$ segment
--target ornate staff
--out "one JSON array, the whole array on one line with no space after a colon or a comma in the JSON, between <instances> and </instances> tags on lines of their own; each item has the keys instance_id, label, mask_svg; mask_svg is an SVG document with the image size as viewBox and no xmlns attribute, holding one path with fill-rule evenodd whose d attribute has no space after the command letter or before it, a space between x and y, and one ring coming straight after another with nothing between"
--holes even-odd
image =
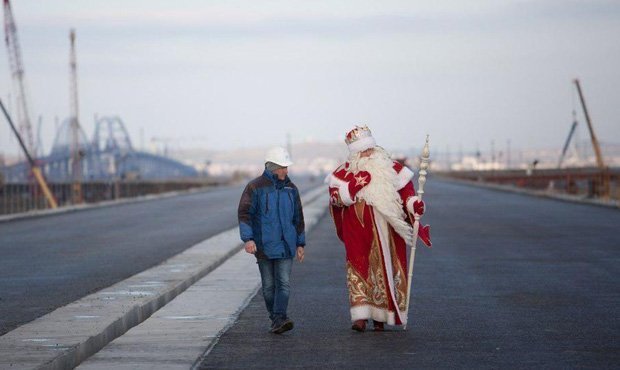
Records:
<instances>
[{"instance_id":1,"label":"ornate staff","mask_svg":"<svg viewBox=\"0 0 620 370\"><path fill-rule=\"evenodd\" d=\"M415 213L414 218L413 230L414 236L413 243L411 246L408 271L408 292L406 300L406 308L405 312L409 313L409 308L411 292L411 287L416 248L416 246L420 224L419 222L420 216ZM425 144L422 151L418 181L418 186L417 195L421 201L424 193L424 187L426 180L427 171L429 164L430 153L429 146L429 135L427 135ZM404 329L406 329L406 325L404 325ZM424 227L428 229L428 226Z\"/></svg>"}]
</instances>

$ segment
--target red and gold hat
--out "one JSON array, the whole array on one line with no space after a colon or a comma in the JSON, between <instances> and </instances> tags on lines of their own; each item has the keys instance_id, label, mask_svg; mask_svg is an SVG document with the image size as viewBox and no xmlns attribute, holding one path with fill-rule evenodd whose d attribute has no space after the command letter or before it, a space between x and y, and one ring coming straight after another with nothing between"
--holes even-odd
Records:
<instances>
[{"instance_id":1,"label":"red and gold hat","mask_svg":"<svg viewBox=\"0 0 620 370\"><path fill-rule=\"evenodd\" d=\"M357 153L375 147L376 143L374 138L372 135L370 129L366 125L362 126L356 126L346 134L345 143L346 143L351 154Z\"/></svg>"}]
</instances>

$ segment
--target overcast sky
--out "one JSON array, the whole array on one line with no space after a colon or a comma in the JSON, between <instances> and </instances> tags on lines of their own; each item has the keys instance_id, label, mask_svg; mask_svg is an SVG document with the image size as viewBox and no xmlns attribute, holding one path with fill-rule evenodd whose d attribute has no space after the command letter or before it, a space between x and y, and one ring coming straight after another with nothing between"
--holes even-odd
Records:
<instances>
[{"instance_id":1,"label":"overcast sky","mask_svg":"<svg viewBox=\"0 0 620 370\"><path fill-rule=\"evenodd\" d=\"M599 140L620 143L620 2L599 0L559 0L517 1L513 0L429 1L332 1L78 0L21 0L12 2L22 49L33 121L43 115L43 146L49 151L54 134L54 118L65 119L69 113L69 28L76 28L81 122L90 138L94 128L93 115L119 115L125 121L135 146L140 146L142 129L145 145L152 137L165 138L174 146L220 149L284 144L288 132L294 143L307 140L341 141L349 128L361 122L370 125L380 145L392 150L420 147L427 132L435 149L489 150L492 139L500 149L510 140L513 148L561 147L570 128L572 108L577 104L571 79L579 76ZM0 51L0 97L6 103L12 86L5 46ZM10 139L8 127L3 118L0 125L0 153L16 153L15 139ZM584 119L580 120L581 139L588 138Z\"/></svg>"}]
</instances>

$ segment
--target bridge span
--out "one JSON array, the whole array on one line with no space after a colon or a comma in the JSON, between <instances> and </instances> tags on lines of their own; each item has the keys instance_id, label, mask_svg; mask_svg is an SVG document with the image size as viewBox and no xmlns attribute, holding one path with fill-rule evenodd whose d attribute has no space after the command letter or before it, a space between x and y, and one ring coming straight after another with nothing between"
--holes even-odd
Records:
<instances>
[{"instance_id":1,"label":"bridge span","mask_svg":"<svg viewBox=\"0 0 620 370\"><path fill-rule=\"evenodd\" d=\"M227 320L203 310L209 302L229 302L221 295L247 276L248 267L234 264L206 288L188 289L154 315L104 347L82 364L83 369L100 369L116 367L151 368L156 364L162 368L254 368L258 367L417 368L577 368L581 367L614 368L620 359L620 289L616 281L620 273L619 210L498 191L431 178L424 190L428 210L423 220L432 225L433 249L418 248L412 293L411 323L407 331L391 329L383 333L357 333L350 330L345 282L344 249L336 237L328 213L324 212L316 227L309 231L305 262L293 268L290 314L297 327L282 337L267 333L269 323L260 296L248 291L249 304L237 317L232 310ZM77 212L73 214L0 223L0 304L5 334L0 337L0 352L17 330L25 334L30 326L44 324L47 316L29 324L25 322L53 310L51 299L59 294L67 303L133 274L119 265L131 265L137 272L187 248L193 243L235 225L235 211L241 187L232 187L156 201ZM51 344L21 343L20 361L33 360L36 348ZM57 336L50 332L47 341L64 344L68 334L61 329ZM74 320L72 333L90 322ZM225 332L204 333L219 325L230 329ZM238 259L253 258L240 254ZM47 290L48 297L38 299Z\"/></svg>"},{"instance_id":2,"label":"bridge span","mask_svg":"<svg viewBox=\"0 0 620 370\"><path fill-rule=\"evenodd\" d=\"M95 119L95 130L91 141L80 127L79 134L79 155L81 159L80 170L82 181L109 181L128 178L146 180L166 180L182 178L192 178L198 176L198 172L192 167L166 157L140 151L135 149L124 123L118 116L106 116ZM57 130L52 149L48 155L36 159L42 170L47 180L53 182L73 182L72 163L72 143L71 120L67 118ZM0 169L6 183L21 183L28 182L30 178L30 165L26 162L21 162Z\"/></svg>"}]
</instances>

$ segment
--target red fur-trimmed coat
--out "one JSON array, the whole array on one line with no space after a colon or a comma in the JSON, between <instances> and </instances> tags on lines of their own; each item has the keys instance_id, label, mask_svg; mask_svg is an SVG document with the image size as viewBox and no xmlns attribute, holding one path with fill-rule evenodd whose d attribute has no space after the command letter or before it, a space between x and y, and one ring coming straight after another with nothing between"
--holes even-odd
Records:
<instances>
[{"instance_id":1,"label":"red fur-trimmed coat","mask_svg":"<svg viewBox=\"0 0 620 370\"><path fill-rule=\"evenodd\" d=\"M351 320L371 319L393 325L401 325L406 324L407 269L406 244L403 239L374 207L369 205L362 199L352 199L346 179L349 167L346 163L337 169L328 177L330 198L330 209L338 237L345 244L347 280L351 310ZM392 165L399 181L394 190L399 194L408 223L413 224L413 201L417 198L412 180L414 175L412 171L395 160Z\"/></svg>"}]
</instances>

